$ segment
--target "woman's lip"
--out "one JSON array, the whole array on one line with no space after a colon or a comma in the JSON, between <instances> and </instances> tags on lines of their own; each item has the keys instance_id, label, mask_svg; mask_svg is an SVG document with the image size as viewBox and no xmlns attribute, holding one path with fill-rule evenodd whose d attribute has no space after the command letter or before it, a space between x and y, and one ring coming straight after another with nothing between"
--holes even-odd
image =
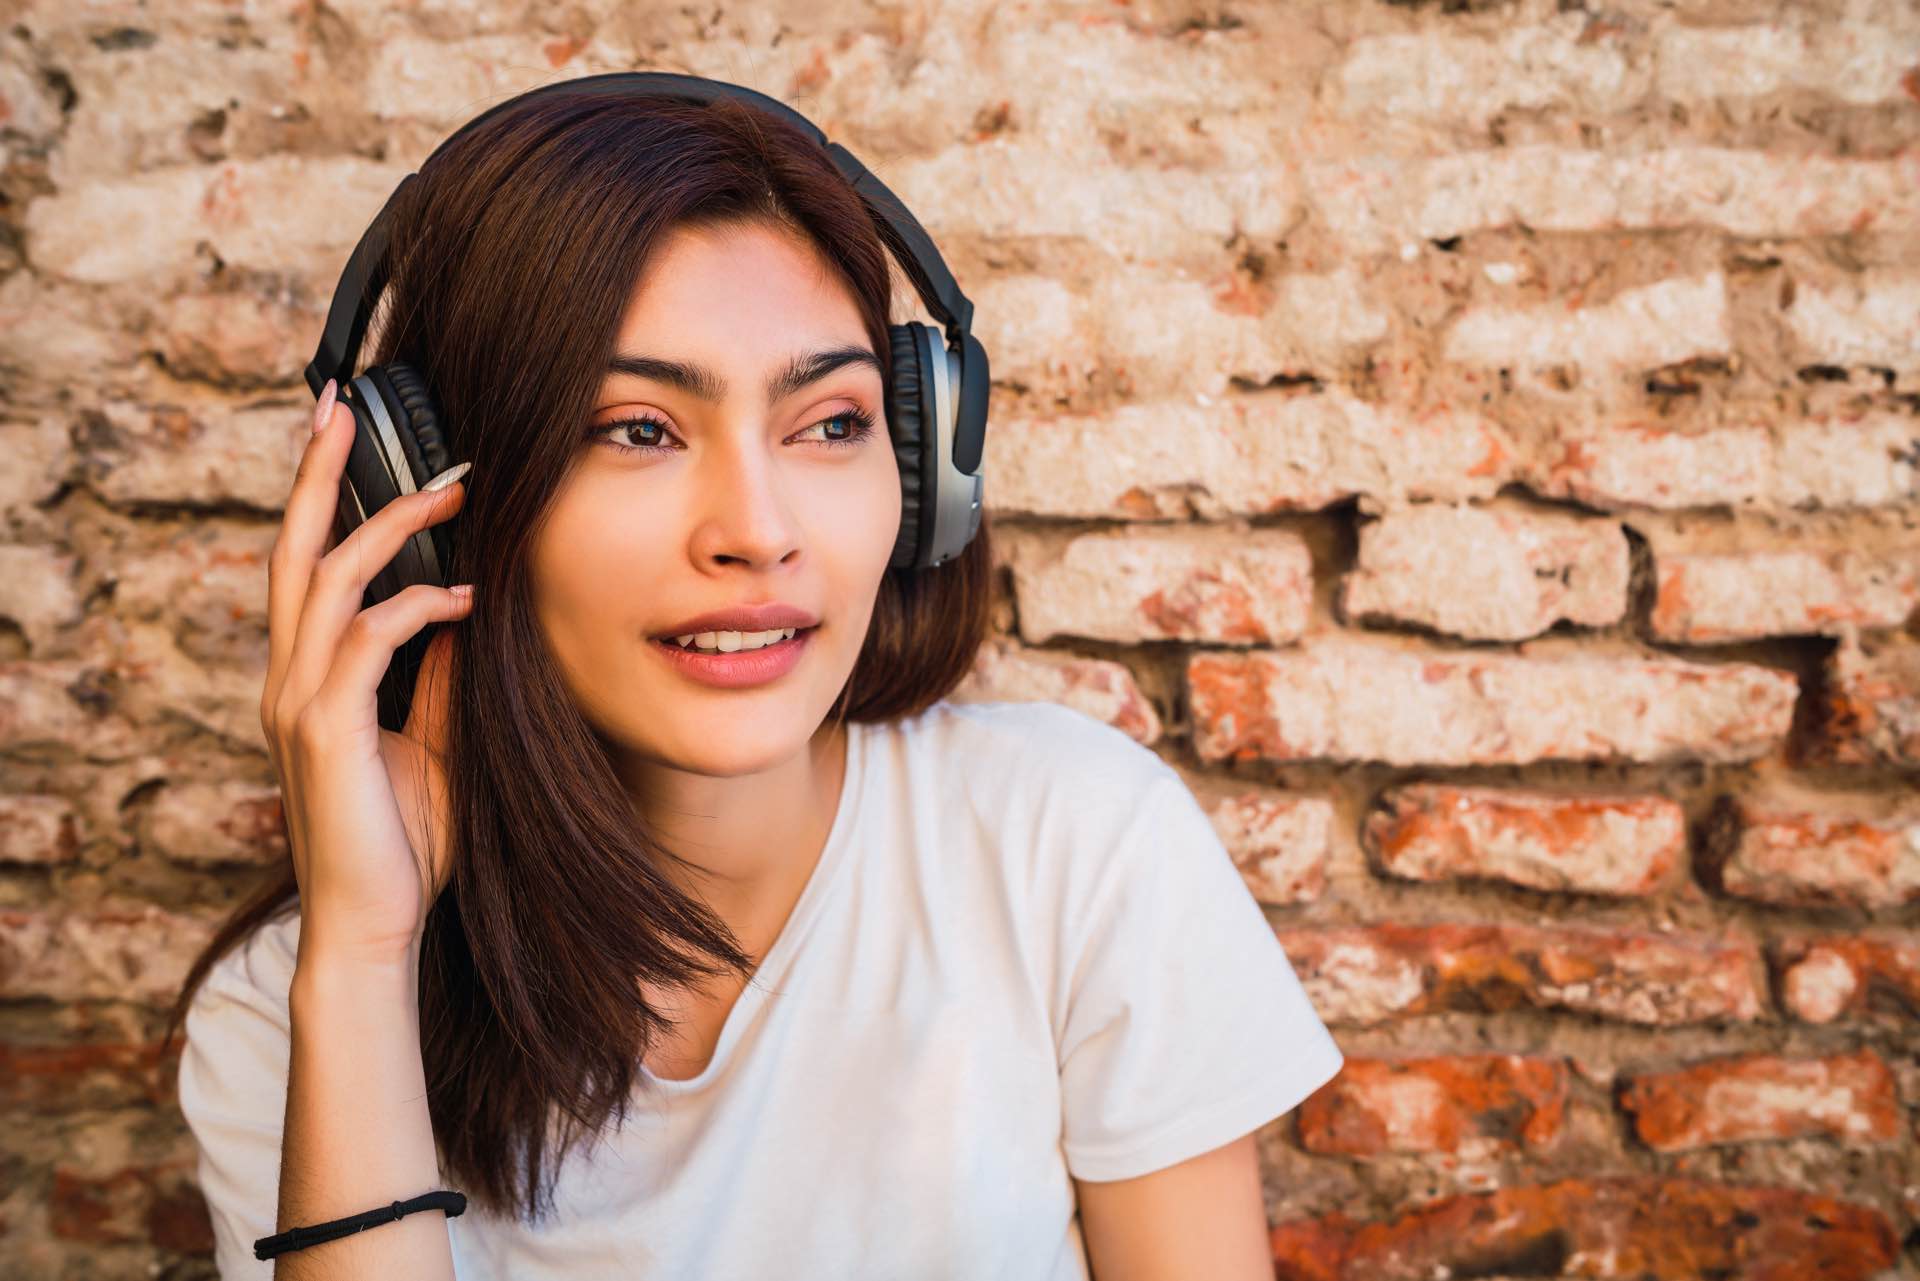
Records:
<instances>
[{"instance_id":1,"label":"woman's lip","mask_svg":"<svg viewBox=\"0 0 1920 1281\"><path fill-rule=\"evenodd\" d=\"M681 647L670 638L652 638L649 642L663 651L664 660L682 674L700 683L723 688L737 688L764 684L785 675L797 664L818 625L798 630L794 637L756 649L709 655Z\"/></svg>"}]
</instances>

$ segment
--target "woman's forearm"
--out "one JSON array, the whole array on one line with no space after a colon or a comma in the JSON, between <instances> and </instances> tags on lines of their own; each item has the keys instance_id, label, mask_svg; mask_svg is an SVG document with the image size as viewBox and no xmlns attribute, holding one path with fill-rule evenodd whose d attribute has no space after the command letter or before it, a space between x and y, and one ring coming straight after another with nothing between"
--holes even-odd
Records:
<instances>
[{"instance_id":1,"label":"woman's forearm","mask_svg":"<svg viewBox=\"0 0 1920 1281\"><path fill-rule=\"evenodd\" d=\"M426 1094L418 1022L418 951L388 963L310 953L303 946L290 991L291 1044L276 1231L317 1224L411 1198L441 1186ZM276 1258L275 1281L307 1281L401 1277L454 1281L446 1215L436 1209L423 1211Z\"/></svg>"}]
</instances>

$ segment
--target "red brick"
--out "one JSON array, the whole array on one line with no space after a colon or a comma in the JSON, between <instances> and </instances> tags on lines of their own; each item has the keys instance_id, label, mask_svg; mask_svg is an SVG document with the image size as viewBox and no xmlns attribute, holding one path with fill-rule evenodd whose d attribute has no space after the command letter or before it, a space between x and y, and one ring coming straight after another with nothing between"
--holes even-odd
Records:
<instances>
[{"instance_id":1,"label":"red brick","mask_svg":"<svg viewBox=\"0 0 1920 1281\"><path fill-rule=\"evenodd\" d=\"M1910 933L1887 935L1848 934L1780 939L1771 944L1770 953L1778 970L1781 1002L1795 1017L1810 1023L1827 1023L1843 1016L1859 1017L1879 1011L1920 1018L1920 944Z\"/></svg>"},{"instance_id":2,"label":"red brick","mask_svg":"<svg viewBox=\"0 0 1920 1281\"><path fill-rule=\"evenodd\" d=\"M1826 801L1827 808L1813 810L1807 803L1742 796L1722 797L1709 816L1703 863L1724 893L1785 906L1849 906L1886 910L1920 899L1920 813L1889 812L1881 815L1849 812L1847 801Z\"/></svg>"},{"instance_id":3,"label":"red brick","mask_svg":"<svg viewBox=\"0 0 1920 1281\"><path fill-rule=\"evenodd\" d=\"M147 1244L182 1253L210 1253L213 1248L212 1228L205 1203L192 1176L191 1162L181 1162L127 1167L105 1176L94 1176L56 1167L49 1207L49 1223L54 1236L98 1244Z\"/></svg>"},{"instance_id":4,"label":"red brick","mask_svg":"<svg viewBox=\"0 0 1920 1281\"><path fill-rule=\"evenodd\" d=\"M1634 1075L1619 1093L1620 1106L1633 1116L1635 1131L1642 1142L1659 1151L1674 1151L1714 1144L1813 1136L1829 1137L1851 1143L1895 1141L1902 1136L1904 1116L1891 1070L1876 1053L1864 1048L1854 1053L1810 1059L1758 1054L1713 1059L1672 1071Z\"/></svg>"},{"instance_id":5,"label":"red brick","mask_svg":"<svg viewBox=\"0 0 1920 1281\"><path fill-rule=\"evenodd\" d=\"M1576 1276L1627 1281L1866 1281L1896 1261L1896 1226L1872 1207L1789 1188L1726 1185L1654 1176L1622 1176L1561 1182L1439 1197L1384 1220L1360 1220L1343 1213L1280 1222L1269 1233L1278 1281L1430 1281L1433 1277Z\"/></svg>"},{"instance_id":6,"label":"red brick","mask_svg":"<svg viewBox=\"0 0 1920 1281\"><path fill-rule=\"evenodd\" d=\"M1300 1144L1311 1152L1365 1157L1391 1153L1460 1153L1476 1157L1550 1146L1562 1133L1567 1097L1567 1069L1561 1060L1493 1054L1390 1059L1348 1058L1339 1075L1302 1103L1299 1112Z\"/></svg>"},{"instance_id":7,"label":"red brick","mask_svg":"<svg viewBox=\"0 0 1920 1281\"><path fill-rule=\"evenodd\" d=\"M1358 926L1280 928L1276 931L1318 1013L1328 1022L1373 1024L1396 1018L1452 1010L1482 1012L1524 1007L1569 1009L1627 1022L1657 1026L1754 1020L1761 1014L1760 957L1752 943L1648 931L1502 925L1388 923Z\"/></svg>"},{"instance_id":8,"label":"red brick","mask_svg":"<svg viewBox=\"0 0 1920 1281\"><path fill-rule=\"evenodd\" d=\"M1186 665L1196 751L1202 760L1369 760L1401 765L1518 764L1550 759L1741 762L1765 754L1783 741L1791 722L1797 683L1791 674L1751 663L1697 664L1672 659L1589 657L1554 659L1433 649L1347 635L1322 635L1284 651L1194 653Z\"/></svg>"},{"instance_id":9,"label":"red brick","mask_svg":"<svg viewBox=\"0 0 1920 1281\"><path fill-rule=\"evenodd\" d=\"M177 1039L164 1057L159 1043L101 1042L59 1045L0 1044L0 1104L11 1110L30 1110L53 1113L89 1108L167 1104L173 1096L170 1073L177 1062L181 1044Z\"/></svg>"},{"instance_id":10,"label":"red brick","mask_svg":"<svg viewBox=\"0 0 1920 1281\"><path fill-rule=\"evenodd\" d=\"M1617 895L1646 895L1668 883L1685 850L1686 818L1677 802L1654 796L1564 795L1436 784L1412 784L1390 789L1362 827L1363 842L1387 875L1435 882L1467 877L1500 879L1535 889Z\"/></svg>"},{"instance_id":11,"label":"red brick","mask_svg":"<svg viewBox=\"0 0 1920 1281\"><path fill-rule=\"evenodd\" d=\"M1806 753L1810 762L1848 765L1920 766L1920 645L1895 643L1865 648L1849 633L1828 657L1820 716Z\"/></svg>"}]
</instances>

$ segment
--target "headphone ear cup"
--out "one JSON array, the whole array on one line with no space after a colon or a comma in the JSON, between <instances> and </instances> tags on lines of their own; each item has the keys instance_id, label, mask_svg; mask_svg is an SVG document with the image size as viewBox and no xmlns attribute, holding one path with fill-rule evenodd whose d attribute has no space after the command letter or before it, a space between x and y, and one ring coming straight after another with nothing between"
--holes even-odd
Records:
<instances>
[{"instance_id":1,"label":"headphone ear cup","mask_svg":"<svg viewBox=\"0 0 1920 1281\"><path fill-rule=\"evenodd\" d=\"M931 406L927 404L926 390L931 384L922 363L922 340L916 330L924 325L889 325L892 380L887 406L887 422L898 465L902 495L901 521L888 568L912 568L918 565L920 549L926 545L925 525L932 510L931 446L926 437L934 428Z\"/></svg>"},{"instance_id":2,"label":"headphone ear cup","mask_svg":"<svg viewBox=\"0 0 1920 1281\"><path fill-rule=\"evenodd\" d=\"M449 465L438 413L424 380L411 366L398 362L369 368L343 386L341 399L351 405L356 434L342 478L336 532L340 540L404 492L414 492ZM363 607L373 606L420 582L444 587L453 556L455 516L412 535L393 558L371 578L363 595ZM378 686L377 711L381 727L397 732L403 729L426 648L437 628L428 626L407 639L396 650Z\"/></svg>"}]
</instances>

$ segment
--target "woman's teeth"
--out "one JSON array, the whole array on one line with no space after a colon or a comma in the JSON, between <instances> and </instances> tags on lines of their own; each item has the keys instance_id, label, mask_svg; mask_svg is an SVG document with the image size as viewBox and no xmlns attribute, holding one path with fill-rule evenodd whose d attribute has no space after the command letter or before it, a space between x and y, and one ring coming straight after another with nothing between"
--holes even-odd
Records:
<instances>
[{"instance_id":1,"label":"woman's teeth","mask_svg":"<svg viewBox=\"0 0 1920 1281\"><path fill-rule=\"evenodd\" d=\"M787 628L760 632L720 631L681 635L670 638L671 643L699 652L722 653L761 648L792 637L798 629Z\"/></svg>"}]
</instances>

